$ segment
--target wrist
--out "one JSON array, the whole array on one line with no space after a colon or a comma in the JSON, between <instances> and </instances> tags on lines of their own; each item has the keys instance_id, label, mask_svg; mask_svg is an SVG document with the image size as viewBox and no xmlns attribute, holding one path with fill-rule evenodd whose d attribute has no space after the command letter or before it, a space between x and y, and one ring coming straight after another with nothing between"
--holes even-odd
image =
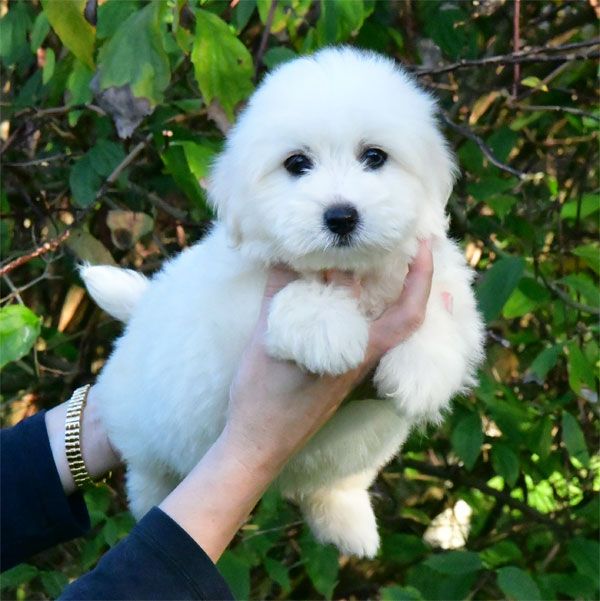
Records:
<instances>
[{"instance_id":1,"label":"wrist","mask_svg":"<svg viewBox=\"0 0 600 601\"><path fill-rule=\"evenodd\" d=\"M286 441L273 441L266 432L263 437L250 437L238 431L228 423L215 443L216 447L221 450L223 454L239 463L245 470L254 475L270 481L276 478L294 452Z\"/></svg>"},{"instance_id":2,"label":"wrist","mask_svg":"<svg viewBox=\"0 0 600 601\"><path fill-rule=\"evenodd\" d=\"M99 478L112 469L119 465L120 459L111 445L98 412L98 401L94 386L89 391L87 403L82 412L82 417L80 441L82 454L87 471L93 479ZM77 488L73 479L66 455L65 446L65 423L68 401L53 408L46 413L45 420L52 454L65 494L71 494Z\"/></svg>"}]
</instances>

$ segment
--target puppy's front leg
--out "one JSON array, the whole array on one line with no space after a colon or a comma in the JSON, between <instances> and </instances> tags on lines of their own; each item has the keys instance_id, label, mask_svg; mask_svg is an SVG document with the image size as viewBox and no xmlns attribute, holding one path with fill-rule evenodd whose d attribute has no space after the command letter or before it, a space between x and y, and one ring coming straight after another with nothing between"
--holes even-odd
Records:
<instances>
[{"instance_id":1,"label":"puppy's front leg","mask_svg":"<svg viewBox=\"0 0 600 601\"><path fill-rule=\"evenodd\" d=\"M275 296L271 305L268 320L267 343L268 352L275 358L294 361L313 373L337 375L348 371L358 366L364 360L368 339L368 322L359 310L357 302L346 288L323 284L316 281L297 280L288 285Z\"/></svg>"}]
</instances>

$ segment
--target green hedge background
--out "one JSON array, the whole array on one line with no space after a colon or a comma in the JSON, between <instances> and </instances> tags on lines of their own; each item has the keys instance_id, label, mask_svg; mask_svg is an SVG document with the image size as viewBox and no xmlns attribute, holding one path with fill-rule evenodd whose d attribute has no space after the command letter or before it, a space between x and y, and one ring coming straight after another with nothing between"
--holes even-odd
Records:
<instances>
[{"instance_id":1,"label":"green hedge background","mask_svg":"<svg viewBox=\"0 0 600 601\"><path fill-rule=\"evenodd\" d=\"M75 386L95 378L120 327L90 303L75 272L76 261L120 264L152 274L165 259L201 237L211 217L205 198L204 177L231 121L263 75L279 63L329 44L347 43L392 55L440 98L442 123L459 156L462 174L449 205L452 233L463 241L467 261L478 270L477 293L488 327L487 359L476 392L458 400L442 427L414 433L401 456L385 468L372 490L382 534L382 550L374 561L355 560L315 543L293 507L269 491L218 565L239 599L597 599L599 594L598 317L600 313L598 227L598 1L278 0L105 0L0 0L1 120L0 330L3 425L7 425L64 400ZM42 554L2 575L2 598L39 599L56 597L67 583L92 567L104 551L126 535L133 522L123 502L121 473L88 494L94 531L87 537ZM442 520L455 529L453 548L442 549L429 543Z\"/></svg>"}]
</instances>

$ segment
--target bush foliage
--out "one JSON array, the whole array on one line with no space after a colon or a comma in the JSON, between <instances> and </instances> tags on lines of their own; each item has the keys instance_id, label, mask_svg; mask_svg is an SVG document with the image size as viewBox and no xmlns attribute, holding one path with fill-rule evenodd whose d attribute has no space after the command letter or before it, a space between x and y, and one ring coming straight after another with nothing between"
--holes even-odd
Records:
<instances>
[{"instance_id":1,"label":"bush foliage","mask_svg":"<svg viewBox=\"0 0 600 601\"><path fill-rule=\"evenodd\" d=\"M0 54L2 73L1 310L2 415L5 426L65 399L76 385L94 380L120 328L91 304L74 270L78 261L118 264L153 273L163 260L201 237L212 215L205 200L204 177L229 125L264 73L291 58L329 44L347 43L392 55L440 98L441 118L461 163L462 176L449 203L452 234L463 240L467 260L478 270L477 293L488 328L487 360L475 393L457 400L443 426L413 433L401 456L386 468L372 489L382 534L382 551L374 561L355 560L314 542L295 509L269 491L219 564L238 598L435 599L596 599L598 594L598 371L598 143L596 2L479 0L472 2L425 0L231 0L105 0L1 1ZM56 597L68 581L91 569L103 552L127 534L133 522L123 503L121 473L87 494L94 529L89 536L42 554L2 576L4 598L32 599ZM454 516L454 548L439 549L425 533Z\"/></svg>"}]
</instances>

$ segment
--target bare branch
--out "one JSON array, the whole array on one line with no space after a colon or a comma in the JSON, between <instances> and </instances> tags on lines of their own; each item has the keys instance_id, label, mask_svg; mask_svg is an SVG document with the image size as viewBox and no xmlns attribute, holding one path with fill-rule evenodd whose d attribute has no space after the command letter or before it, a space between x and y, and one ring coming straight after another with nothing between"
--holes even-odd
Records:
<instances>
[{"instance_id":1,"label":"bare branch","mask_svg":"<svg viewBox=\"0 0 600 601\"><path fill-rule=\"evenodd\" d=\"M529 105L510 103L510 107L525 111L543 111L562 112L571 114L592 119L600 122L600 116L577 108L554 105Z\"/></svg>"},{"instance_id":2,"label":"bare branch","mask_svg":"<svg viewBox=\"0 0 600 601\"><path fill-rule=\"evenodd\" d=\"M490 147L478 136L470 129L457 124L450 119L446 113L440 112L442 121L449 127L464 137L476 143L486 158L494 165L500 169L522 180L533 180L537 179L541 176L536 173L528 173L520 171L500 161L493 153Z\"/></svg>"},{"instance_id":3,"label":"bare branch","mask_svg":"<svg viewBox=\"0 0 600 601\"><path fill-rule=\"evenodd\" d=\"M266 48L278 2L278 0L271 0L269 11L261 38L258 50L255 59L255 83L258 79L258 74Z\"/></svg>"},{"instance_id":4,"label":"bare branch","mask_svg":"<svg viewBox=\"0 0 600 601\"><path fill-rule=\"evenodd\" d=\"M35 258L57 249L71 234L71 229L67 229L57 237L43 244L31 252L17 258L0 268L0 277L4 276L16 268L21 266Z\"/></svg>"},{"instance_id":5,"label":"bare branch","mask_svg":"<svg viewBox=\"0 0 600 601\"><path fill-rule=\"evenodd\" d=\"M441 74L466 68L490 65L511 64L517 64L531 62L555 62L577 60L584 60L598 57L589 52L572 52L579 49L592 49L600 45L600 40L596 38L593 40L557 46L543 46L503 55L498 55L476 59L465 59L446 65L438 67L407 67L418 76Z\"/></svg>"}]
</instances>

